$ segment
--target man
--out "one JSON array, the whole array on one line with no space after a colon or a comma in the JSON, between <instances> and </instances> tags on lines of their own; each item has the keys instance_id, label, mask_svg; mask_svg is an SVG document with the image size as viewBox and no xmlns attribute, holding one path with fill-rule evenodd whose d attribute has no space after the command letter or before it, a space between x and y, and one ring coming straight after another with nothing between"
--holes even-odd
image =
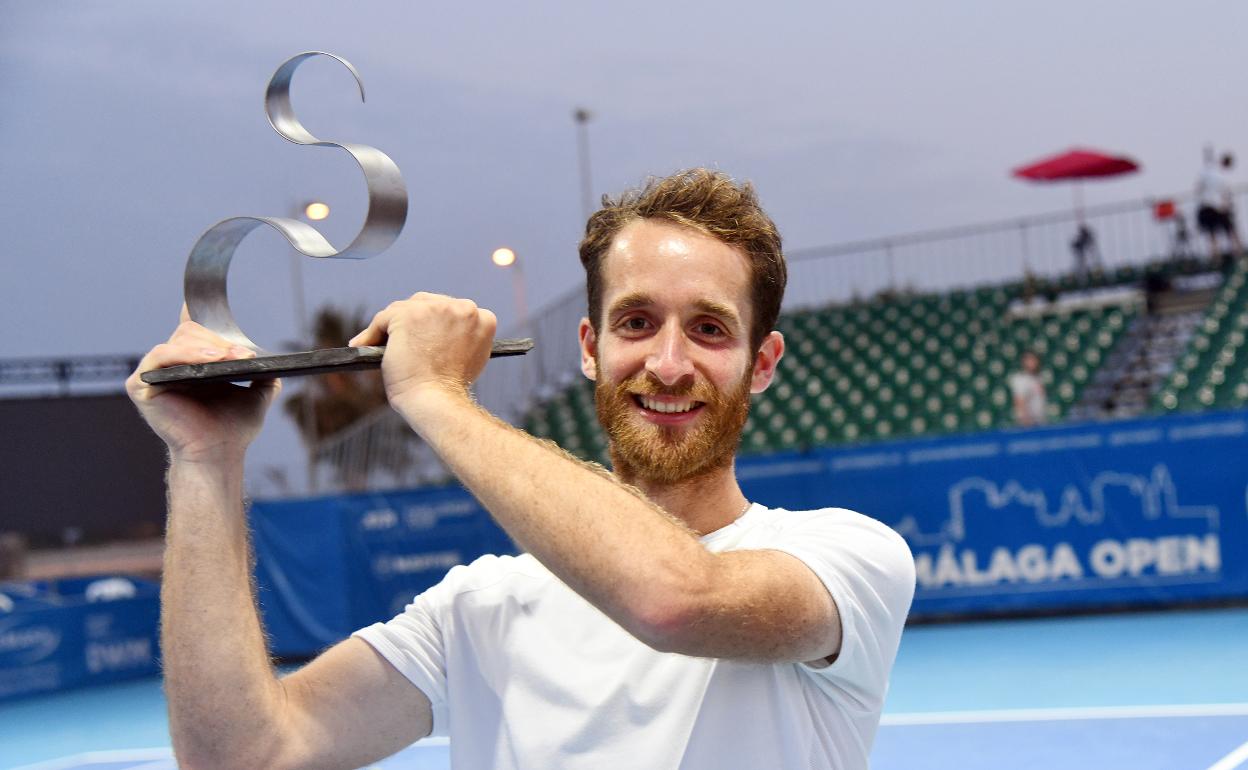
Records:
<instances>
[{"instance_id":1,"label":"man","mask_svg":"<svg viewBox=\"0 0 1248 770\"><path fill-rule=\"evenodd\" d=\"M1047 420L1047 396L1044 384L1040 377L1040 359L1034 351L1025 351L1020 359L1021 369L1011 374L1008 383L1011 392L1015 421L1018 425L1030 427L1044 424Z\"/></svg>"},{"instance_id":2,"label":"man","mask_svg":"<svg viewBox=\"0 0 1248 770\"><path fill-rule=\"evenodd\" d=\"M132 376L128 387L138 406L170 448L168 545L163 593L163 647L172 736L182 768L356 767L382 758L431 733L450 735L453 766L469 768L864 768L914 585L914 565L902 538L880 523L849 511L785 512L747 502L733 474L733 453L753 394L769 386L785 346L774 326L786 277L779 236L749 189L716 172L696 169L650 183L593 215L580 251L587 273L589 316L579 324L583 372L596 382L599 415L610 437L615 474L586 464L493 418L472 402L467 387L484 368L495 329L494 316L467 301L422 294L386 307L351 344L388 343L382 370L389 401L527 553L519 557L487 557L452 571L393 620L364 629L280 681L271 670L253 603L241 492L242 456L278 386L174 390L149 389ZM237 356L204 328L184 321L168 344L154 348L139 369Z\"/></svg>"},{"instance_id":3,"label":"man","mask_svg":"<svg viewBox=\"0 0 1248 770\"><path fill-rule=\"evenodd\" d=\"M1216 261L1221 257L1218 241L1219 233L1225 236L1234 255L1242 255L1243 249L1234 220L1233 205L1233 192L1228 176L1235 162L1232 153L1224 153L1220 162L1221 170L1208 159L1196 183L1197 211L1197 224L1206 233L1210 243L1210 259Z\"/></svg>"}]
</instances>

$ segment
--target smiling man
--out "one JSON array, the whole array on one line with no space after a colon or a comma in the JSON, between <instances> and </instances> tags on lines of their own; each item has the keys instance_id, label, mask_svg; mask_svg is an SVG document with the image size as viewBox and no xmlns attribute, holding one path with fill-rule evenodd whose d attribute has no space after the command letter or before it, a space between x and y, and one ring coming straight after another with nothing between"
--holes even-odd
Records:
<instances>
[{"instance_id":1,"label":"smiling man","mask_svg":"<svg viewBox=\"0 0 1248 770\"><path fill-rule=\"evenodd\" d=\"M474 403L467 390L487 361L496 319L466 300L420 294L385 308L351 344L388 344L383 369L389 401L527 553L518 557L486 557L453 570L393 620L361 630L298 672L278 680L268 662L252 596L241 492L242 457L275 387L180 391L149 388L132 376L129 386L136 403L170 447L170 521L163 600L164 663L175 747L182 767L358 767L430 734L449 735L455 768L865 768L914 585L913 563L904 541L886 526L849 510L783 511L746 500L734 476L733 459L752 395L769 387L785 347L775 329L786 276L779 235L748 186L701 168L654 181L606 205L590 219L580 253L587 275L588 315L579 328L583 372L594 381L599 417L609 436L614 473L588 465L495 419ZM154 349L139 369L237 356L203 328L185 321L169 342Z\"/></svg>"}]
</instances>

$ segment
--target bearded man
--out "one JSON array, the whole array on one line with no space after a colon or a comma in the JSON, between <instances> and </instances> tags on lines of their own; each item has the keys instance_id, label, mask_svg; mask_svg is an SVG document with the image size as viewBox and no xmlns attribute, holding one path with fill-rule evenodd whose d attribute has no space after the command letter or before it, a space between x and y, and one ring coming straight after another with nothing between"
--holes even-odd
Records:
<instances>
[{"instance_id":1,"label":"bearded man","mask_svg":"<svg viewBox=\"0 0 1248 770\"><path fill-rule=\"evenodd\" d=\"M429 734L449 735L455 768L865 768L914 585L913 561L903 539L881 523L848 510L783 511L747 501L734 477L733 458L752 395L768 388L785 347L775 329L786 277L779 235L749 186L701 168L663 178L609 202L590 219L580 252L587 275L589 313L579 327L583 372L596 383L598 414L609 437L614 472L586 464L495 419L473 402L468 389L488 359L496 318L468 301L424 294L387 306L351 344L388 344L382 368L389 401L526 553L484 558L452 570L396 618L361 630L293 675L275 677L254 606L242 494L242 456L278 386L182 390L150 388L133 376L127 386L144 416L169 445L169 530L162 601L164 666L175 750L182 768L353 768L378 760ZM138 369L242 355L204 328L185 320L168 343L154 348Z\"/></svg>"}]
</instances>

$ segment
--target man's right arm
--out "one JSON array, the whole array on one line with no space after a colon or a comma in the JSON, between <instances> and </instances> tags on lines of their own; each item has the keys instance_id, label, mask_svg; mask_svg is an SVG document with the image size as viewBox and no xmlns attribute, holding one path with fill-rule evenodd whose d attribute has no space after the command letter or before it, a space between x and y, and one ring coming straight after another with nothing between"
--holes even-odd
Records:
<instances>
[{"instance_id":1,"label":"man's right arm","mask_svg":"<svg viewBox=\"0 0 1248 770\"><path fill-rule=\"evenodd\" d=\"M431 732L431 707L425 695L361 640L347 640L301 670L279 681L273 670L256 609L251 578L251 556L243 504L243 455L278 387L273 384L252 387L210 386L180 390L143 385L136 371L127 387L144 417L170 448L169 511L162 594L162 652L171 734L180 766L189 770L243 768L353 768L386 756ZM240 353L197 324L183 323L168 343L156 347L138 369L209 361Z\"/></svg>"},{"instance_id":2,"label":"man's right arm","mask_svg":"<svg viewBox=\"0 0 1248 770\"><path fill-rule=\"evenodd\" d=\"M171 735L182 768L355 768L388 756L431 732L431 708L425 695L360 639L340 643L298 672L278 681L269 659L252 592L251 565L241 493L241 467L226 469L174 461L169 473L170 513L162 594L162 646Z\"/></svg>"}]
</instances>

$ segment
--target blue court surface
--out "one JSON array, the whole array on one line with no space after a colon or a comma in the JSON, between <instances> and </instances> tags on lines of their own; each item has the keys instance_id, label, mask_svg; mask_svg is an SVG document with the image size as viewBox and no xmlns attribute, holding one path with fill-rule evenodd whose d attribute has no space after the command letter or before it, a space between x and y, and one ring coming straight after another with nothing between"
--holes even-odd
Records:
<instances>
[{"instance_id":1,"label":"blue court surface","mask_svg":"<svg viewBox=\"0 0 1248 770\"><path fill-rule=\"evenodd\" d=\"M1220 609L1046 619L998 621L912 627L906 631L894 673L888 704L872 757L874 770L985 770L989 768L1128 768L1132 770L1248 770L1248 609ZM172 770L163 700L157 680L142 681L31 699L0 706L0 767L27 770ZM443 770L449 766L449 748L444 741L423 741L375 766L384 770Z\"/></svg>"}]
</instances>

